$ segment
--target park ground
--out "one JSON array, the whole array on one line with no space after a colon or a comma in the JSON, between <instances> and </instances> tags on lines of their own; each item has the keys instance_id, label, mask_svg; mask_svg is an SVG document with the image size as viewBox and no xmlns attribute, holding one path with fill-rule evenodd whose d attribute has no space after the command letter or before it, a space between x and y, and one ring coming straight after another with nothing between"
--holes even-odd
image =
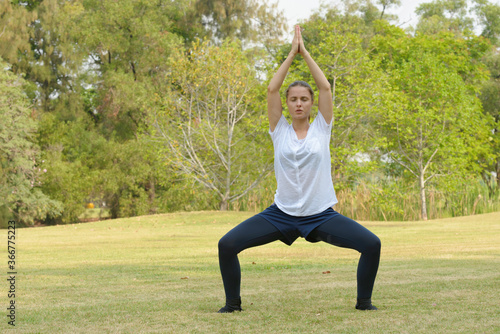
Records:
<instances>
[{"instance_id":1,"label":"park ground","mask_svg":"<svg viewBox=\"0 0 500 334\"><path fill-rule=\"evenodd\" d=\"M16 233L16 258L17 264L15 333L499 333L500 327L500 212L488 214L447 219L411 222L360 222L382 239L382 258L372 300L380 311L370 312L355 311L357 252L320 243L312 244L300 239L290 247L278 242L241 252L243 312L235 314L216 314L217 310L225 304L217 257L217 242L230 228L253 214L248 212L190 212L138 217L79 224L18 229ZM5 315L0 328L2 332L9 327ZM9 301L5 290L0 301L6 306Z\"/></svg>"}]
</instances>

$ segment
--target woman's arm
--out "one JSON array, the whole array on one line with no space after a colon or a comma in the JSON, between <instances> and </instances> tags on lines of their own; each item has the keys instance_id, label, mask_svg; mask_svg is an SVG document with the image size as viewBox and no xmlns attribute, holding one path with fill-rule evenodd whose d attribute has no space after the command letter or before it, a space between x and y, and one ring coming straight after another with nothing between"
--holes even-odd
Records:
<instances>
[{"instance_id":1,"label":"woman's arm","mask_svg":"<svg viewBox=\"0 0 500 334\"><path fill-rule=\"evenodd\" d=\"M299 51L299 40L300 28L296 25L295 34L292 43L292 49L286 59L282 64L271 80L268 87L267 94L268 115L270 127L270 131L275 131L274 130L281 117L282 113L282 108L281 99L279 91L295 56Z\"/></svg>"},{"instance_id":2,"label":"woman's arm","mask_svg":"<svg viewBox=\"0 0 500 334\"><path fill-rule=\"evenodd\" d=\"M331 86L326 77L319 67L305 48L303 42L301 34L299 28L299 52L303 57L307 64L312 75L319 92L318 103L318 110L322 113L323 117L328 124L330 123L333 117L333 99L331 90Z\"/></svg>"}]
</instances>

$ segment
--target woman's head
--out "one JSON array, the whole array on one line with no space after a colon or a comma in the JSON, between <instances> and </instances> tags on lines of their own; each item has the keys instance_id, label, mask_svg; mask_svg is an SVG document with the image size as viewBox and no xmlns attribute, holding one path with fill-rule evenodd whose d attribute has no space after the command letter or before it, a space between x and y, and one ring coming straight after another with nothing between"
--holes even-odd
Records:
<instances>
[{"instance_id":1,"label":"woman's head","mask_svg":"<svg viewBox=\"0 0 500 334\"><path fill-rule=\"evenodd\" d=\"M286 102L288 109L289 113L293 120L300 120L305 119L309 120L312 106L314 101L314 96L313 91L310 85L303 81L294 81L286 90Z\"/></svg>"},{"instance_id":2,"label":"woman's head","mask_svg":"<svg viewBox=\"0 0 500 334\"><path fill-rule=\"evenodd\" d=\"M314 95L313 91L311 87L307 82L298 80L299 81L295 81L289 85L285 92L286 98L288 99L289 92L291 88L296 87L305 87L309 92L311 96L311 100L314 101Z\"/></svg>"}]
</instances>

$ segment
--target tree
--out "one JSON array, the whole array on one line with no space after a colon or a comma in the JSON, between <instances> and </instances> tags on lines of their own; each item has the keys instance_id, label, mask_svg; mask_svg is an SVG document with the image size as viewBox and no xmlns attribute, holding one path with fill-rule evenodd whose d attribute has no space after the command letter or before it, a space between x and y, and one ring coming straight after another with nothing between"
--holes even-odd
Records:
<instances>
[{"instance_id":1,"label":"tree","mask_svg":"<svg viewBox=\"0 0 500 334\"><path fill-rule=\"evenodd\" d=\"M500 191L500 52L493 48L485 58L485 62L490 72L490 79L482 85L480 98L483 106L484 112L492 117L493 121L491 135L491 145L493 148L493 155L488 157L484 157L486 167L482 173L485 183L489 186L490 195L492 195L496 192ZM491 182L491 181L495 174L495 182Z\"/></svg>"},{"instance_id":2,"label":"tree","mask_svg":"<svg viewBox=\"0 0 500 334\"><path fill-rule=\"evenodd\" d=\"M19 56L18 51L26 52L30 49L29 38L29 24L36 19L36 13L30 12L24 7L12 4L11 1L0 1L0 25L1 29L0 34L0 56L6 61L11 64L17 63Z\"/></svg>"},{"instance_id":3,"label":"tree","mask_svg":"<svg viewBox=\"0 0 500 334\"><path fill-rule=\"evenodd\" d=\"M370 0L342 0L341 3L342 10L337 9L337 13L341 15L337 18L342 20L345 23L353 19L359 23L359 20L362 20L366 26L364 27L366 28L372 25L376 20L383 19L389 21L397 20L397 16L392 14L387 13L387 10L392 7L401 5L400 0L378 0L374 1ZM327 9L330 15L335 11L334 7L322 4L322 10Z\"/></svg>"},{"instance_id":4,"label":"tree","mask_svg":"<svg viewBox=\"0 0 500 334\"><path fill-rule=\"evenodd\" d=\"M159 2L136 0L129 0L117 2L89 0L64 3L63 10L65 19L69 22L67 32L75 43L77 51L87 55L86 62L82 63L81 76L86 88L82 95L93 94L91 106L87 110L100 125L108 137L114 136L123 141L135 138L139 129L143 124L144 114L142 108L143 101L152 101L153 93L160 93L163 89L162 82L167 70L168 58L173 50L183 47L182 39L171 31L178 29L170 17L176 16L179 9L178 2Z\"/></svg>"},{"instance_id":5,"label":"tree","mask_svg":"<svg viewBox=\"0 0 500 334\"><path fill-rule=\"evenodd\" d=\"M459 35L467 30L471 31L477 28L481 28L481 36L487 38L494 44L498 43L500 36L500 4L491 3L487 0L437 0L427 3L422 3L417 7L416 12L420 17L417 26L417 30L421 33L431 34L446 30L451 31Z\"/></svg>"},{"instance_id":6,"label":"tree","mask_svg":"<svg viewBox=\"0 0 500 334\"><path fill-rule=\"evenodd\" d=\"M384 57L387 70L392 79L391 85L397 94L392 107L381 114L381 122L387 134L387 152L393 161L404 167L417 183L420 190L421 210L421 218L427 220L426 190L430 182L434 182L438 177L452 179L462 179L462 175L467 172L479 172L478 157L488 149L488 136L489 118L485 117L482 111L480 102L476 95L479 86L487 77L482 65L474 62L471 50L487 50L486 45L481 46L481 40L464 40L456 39L448 32L432 38L424 36L383 41L382 36L374 40L375 50L380 52L384 45L392 45L395 52L379 53L379 57ZM468 76L474 74L474 81ZM479 59L483 54L475 54Z\"/></svg>"},{"instance_id":7,"label":"tree","mask_svg":"<svg viewBox=\"0 0 500 334\"><path fill-rule=\"evenodd\" d=\"M500 38L500 5L492 3L486 0L474 0L470 1L464 0L440 0L425 4L421 4L417 9L417 13L421 15L417 31L429 34L445 30L449 30L453 31L458 35L462 35L472 41L477 39L465 30L472 30L474 19L470 14L475 14L477 20L478 26L481 30L481 36L486 38L494 45L498 45ZM498 53L493 46L491 51L480 61L487 65L491 73L490 79L482 84L480 97L485 113L493 117L492 132L490 143L493 148L493 152L498 152L498 122L499 118L498 113L498 95L500 91L498 85L498 61L496 60ZM490 196L495 192L494 185L500 186L500 180L498 177L496 182L491 183L491 171L497 174L500 170L500 159L497 153L487 154L482 157L483 165L484 169L482 174L485 181L489 188ZM479 54L486 54L482 49Z\"/></svg>"},{"instance_id":8,"label":"tree","mask_svg":"<svg viewBox=\"0 0 500 334\"><path fill-rule=\"evenodd\" d=\"M493 46L489 53L485 56L484 61L490 72L490 80L486 81L481 90L481 99L485 113L491 115L494 120L491 139L494 154L490 159L486 159L487 168L483 172L483 177L489 189L491 195L500 190L500 69L500 53L497 48L500 44L500 5L490 3L484 0L476 0L475 12L479 18L482 29L481 35L490 40ZM496 182L490 182L494 174L496 174Z\"/></svg>"},{"instance_id":9,"label":"tree","mask_svg":"<svg viewBox=\"0 0 500 334\"><path fill-rule=\"evenodd\" d=\"M468 15L467 6L467 0L435 0L435 1L420 4L415 11L420 17L419 21L417 25L417 30L424 33L431 34L444 30L452 31L457 34L461 34L466 29L472 32L473 28L473 19Z\"/></svg>"},{"instance_id":10,"label":"tree","mask_svg":"<svg viewBox=\"0 0 500 334\"><path fill-rule=\"evenodd\" d=\"M17 74L22 74L25 79L36 84L36 89L29 94L36 106L47 112L56 111L62 114L63 118L71 119L74 109L78 109L79 99L79 85L77 72L82 60L82 55L76 51L67 31L69 26L64 14L64 6L57 0L47 0L43 1L13 1L10 5L4 6L3 12L6 17L5 36L0 37L0 41L4 37L11 46L6 49L0 48L0 56L4 57L12 66L12 71Z\"/></svg>"},{"instance_id":11,"label":"tree","mask_svg":"<svg viewBox=\"0 0 500 334\"><path fill-rule=\"evenodd\" d=\"M35 143L35 135L37 124L33 118L28 99L23 92L23 80L6 69L7 65L0 57L0 117L2 121L0 125L0 196L1 200L0 207L6 207L13 216L22 224L31 225L37 220L42 220L48 217L54 217L60 215L62 210L62 204L50 198L41 191L40 176L47 171L40 168L42 162L39 158L39 148Z\"/></svg>"},{"instance_id":12,"label":"tree","mask_svg":"<svg viewBox=\"0 0 500 334\"><path fill-rule=\"evenodd\" d=\"M380 15L380 19L383 19L387 9L388 9L393 6L399 6L401 5L401 1L399 0L377 0L376 3L381 6L382 6L382 10Z\"/></svg>"},{"instance_id":13,"label":"tree","mask_svg":"<svg viewBox=\"0 0 500 334\"><path fill-rule=\"evenodd\" d=\"M88 196L99 202L105 202L105 207L109 209L112 218L154 214L161 212L173 199L166 196L172 185L173 181L177 175L171 171L172 167L165 164L161 156L156 153L157 151L146 138L142 137L136 140L130 140L123 143L99 138L91 144L91 150L81 155L86 159L86 163L93 176L92 190ZM179 205L178 210L184 207Z\"/></svg>"},{"instance_id":14,"label":"tree","mask_svg":"<svg viewBox=\"0 0 500 334\"><path fill-rule=\"evenodd\" d=\"M486 0L475 0L476 4L474 8L474 13L478 16L480 25L482 27L482 31L481 36L489 39L491 43L498 46L500 42L500 5L491 3Z\"/></svg>"},{"instance_id":15,"label":"tree","mask_svg":"<svg viewBox=\"0 0 500 334\"><path fill-rule=\"evenodd\" d=\"M175 164L180 172L193 178L216 194L219 200L221 210L227 210L230 202L242 197L258 184L261 179L269 173L272 167L270 150L266 153L269 144L265 144L267 122L263 123L265 119L262 102L256 101L265 101L263 94L264 90L255 79L255 74L244 55L239 44L226 41L220 47L212 46L207 41L194 43L187 55L181 52L177 53L170 63L171 72L168 78L175 88L159 97L164 107L160 110L150 110L149 120L150 126L149 135L163 146L165 158Z\"/></svg>"},{"instance_id":16,"label":"tree","mask_svg":"<svg viewBox=\"0 0 500 334\"><path fill-rule=\"evenodd\" d=\"M269 4L267 0L262 1L252 0L196 0L195 7L199 16L196 19L202 22L210 37L215 41L219 43L228 38L252 43L259 42L265 45L276 42L280 40L287 25L283 12L279 12L277 8L277 3Z\"/></svg>"}]
</instances>

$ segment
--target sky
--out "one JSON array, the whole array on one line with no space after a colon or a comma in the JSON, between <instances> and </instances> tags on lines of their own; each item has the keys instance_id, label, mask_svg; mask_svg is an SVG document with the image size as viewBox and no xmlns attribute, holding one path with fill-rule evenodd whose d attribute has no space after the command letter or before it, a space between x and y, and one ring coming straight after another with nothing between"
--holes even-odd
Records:
<instances>
[{"instance_id":1,"label":"sky","mask_svg":"<svg viewBox=\"0 0 500 334\"><path fill-rule=\"evenodd\" d=\"M341 0L278 0L278 8L283 11L288 20L289 27L290 29L302 19L308 18L313 11L319 8L320 3L326 3L339 4ZM418 19L414 11L419 4L433 1L431 0L401 0L401 5L397 8L391 8L388 13L393 14L397 14L399 18L399 23L404 23L401 27L406 27L412 25L416 25ZM493 3L500 4L500 0L489 0Z\"/></svg>"}]
</instances>

